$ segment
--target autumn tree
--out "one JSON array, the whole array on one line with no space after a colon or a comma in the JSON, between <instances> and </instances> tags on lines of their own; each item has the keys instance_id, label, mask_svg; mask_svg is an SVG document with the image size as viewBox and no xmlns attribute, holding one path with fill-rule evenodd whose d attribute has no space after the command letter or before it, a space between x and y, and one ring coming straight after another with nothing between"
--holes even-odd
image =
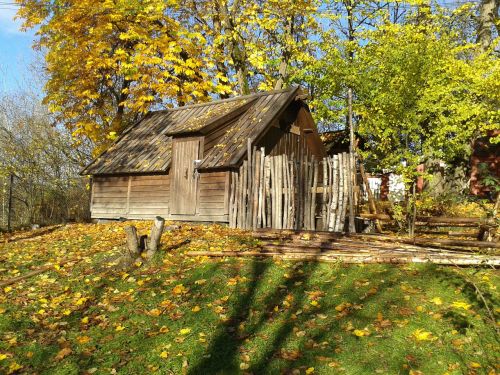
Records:
<instances>
[{"instance_id":1,"label":"autumn tree","mask_svg":"<svg viewBox=\"0 0 500 375\"><path fill-rule=\"evenodd\" d=\"M106 144L106 139L111 138L151 108L208 100L211 93L225 93L229 88L221 84L215 85L211 71L206 68L208 62L204 53L205 40L201 34L183 26L174 17L176 2L165 2L161 0L77 1L19 0L20 7L18 16L24 19L24 28L39 27L36 47L46 50L46 69L49 77L45 89L46 93L45 102L55 115L55 120L71 128L75 136L85 136L99 144Z\"/></svg>"},{"instance_id":2,"label":"autumn tree","mask_svg":"<svg viewBox=\"0 0 500 375\"><path fill-rule=\"evenodd\" d=\"M309 42L317 29L316 12L318 5L315 0L286 1L250 1L246 0L224 1L209 0L205 1L193 0L180 5L178 10L186 27L193 27L201 32L208 45L207 52L211 57L212 65L216 67L218 83L229 83L239 94L246 94L257 90L278 89L290 84L293 70L297 68L312 55Z\"/></svg>"}]
</instances>

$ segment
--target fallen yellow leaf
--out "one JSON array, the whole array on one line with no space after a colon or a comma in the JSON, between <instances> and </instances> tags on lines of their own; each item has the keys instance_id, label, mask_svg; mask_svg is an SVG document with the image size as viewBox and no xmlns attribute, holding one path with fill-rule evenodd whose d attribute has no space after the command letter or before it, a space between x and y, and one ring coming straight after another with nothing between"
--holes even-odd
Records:
<instances>
[{"instance_id":1,"label":"fallen yellow leaf","mask_svg":"<svg viewBox=\"0 0 500 375\"><path fill-rule=\"evenodd\" d=\"M366 336L367 334L367 332L362 330L357 329L356 328L353 332L354 335L360 337Z\"/></svg>"},{"instance_id":2,"label":"fallen yellow leaf","mask_svg":"<svg viewBox=\"0 0 500 375\"><path fill-rule=\"evenodd\" d=\"M436 297L434 298L430 301L436 305L442 305L442 303L443 303L441 298L440 297Z\"/></svg>"},{"instance_id":3,"label":"fallen yellow leaf","mask_svg":"<svg viewBox=\"0 0 500 375\"><path fill-rule=\"evenodd\" d=\"M462 301L456 301L452 303L452 307L459 309L470 310L468 309L472 306L471 305L466 303Z\"/></svg>"},{"instance_id":4,"label":"fallen yellow leaf","mask_svg":"<svg viewBox=\"0 0 500 375\"><path fill-rule=\"evenodd\" d=\"M87 343L91 340L90 337L86 336L81 336L77 337L77 343L83 344Z\"/></svg>"},{"instance_id":5,"label":"fallen yellow leaf","mask_svg":"<svg viewBox=\"0 0 500 375\"><path fill-rule=\"evenodd\" d=\"M163 350L160 354L160 357L163 358L168 358L168 352L164 351Z\"/></svg>"},{"instance_id":6,"label":"fallen yellow leaf","mask_svg":"<svg viewBox=\"0 0 500 375\"><path fill-rule=\"evenodd\" d=\"M413 332L413 337L418 341L424 341L431 340L432 338L432 333L430 332L419 329L418 329Z\"/></svg>"},{"instance_id":7,"label":"fallen yellow leaf","mask_svg":"<svg viewBox=\"0 0 500 375\"><path fill-rule=\"evenodd\" d=\"M186 335L190 333L191 331L191 329L189 328L184 328L180 330L180 334L182 335Z\"/></svg>"},{"instance_id":8,"label":"fallen yellow leaf","mask_svg":"<svg viewBox=\"0 0 500 375\"><path fill-rule=\"evenodd\" d=\"M200 306L197 305L192 308L192 312L199 312L201 310Z\"/></svg>"},{"instance_id":9,"label":"fallen yellow leaf","mask_svg":"<svg viewBox=\"0 0 500 375\"><path fill-rule=\"evenodd\" d=\"M306 369L305 373L308 374L313 374L315 370L314 367L308 367L310 368Z\"/></svg>"}]
</instances>

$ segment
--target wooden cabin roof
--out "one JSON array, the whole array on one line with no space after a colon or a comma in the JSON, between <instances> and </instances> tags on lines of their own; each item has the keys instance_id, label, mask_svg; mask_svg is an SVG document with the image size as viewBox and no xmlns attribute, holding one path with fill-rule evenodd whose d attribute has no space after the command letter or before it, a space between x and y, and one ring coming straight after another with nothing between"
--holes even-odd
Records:
<instances>
[{"instance_id":1,"label":"wooden cabin roof","mask_svg":"<svg viewBox=\"0 0 500 375\"><path fill-rule=\"evenodd\" d=\"M246 153L247 138L254 141L278 118L298 94L299 88L293 87L283 90L266 92L200 104L152 112L148 113L142 120L125 130L121 136L102 154L90 163L81 173L92 175L166 172L170 166L173 137L207 135L222 127L228 128L218 136L217 144L205 153L200 168L205 169L227 167L237 165Z\"/></svg>"}]
</instances>

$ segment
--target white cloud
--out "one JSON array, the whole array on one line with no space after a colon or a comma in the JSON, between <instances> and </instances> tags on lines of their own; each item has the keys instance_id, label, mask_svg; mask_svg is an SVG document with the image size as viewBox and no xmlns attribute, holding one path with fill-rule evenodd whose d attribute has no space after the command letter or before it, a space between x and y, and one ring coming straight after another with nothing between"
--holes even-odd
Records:
<instances>
[{"instance_id":1,"label":"white cloud","mask_svg":"<svg viewBox=\"0 0 500 375\"><path fill-rule=\"evenodd\" d=\"M11 34L24 34L20 29L22 22L20 19L14 20L16 14L16 10L12 9L0 9L0 33Z\"/></svg>"}]
</instances>

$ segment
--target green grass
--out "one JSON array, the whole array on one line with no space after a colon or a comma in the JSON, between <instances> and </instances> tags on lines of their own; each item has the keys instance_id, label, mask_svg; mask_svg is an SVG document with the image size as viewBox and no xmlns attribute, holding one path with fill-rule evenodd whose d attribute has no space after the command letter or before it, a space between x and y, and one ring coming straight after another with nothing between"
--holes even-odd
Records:
<instances>
[{"instance_id":1,"label":"green grass","mask_svg":"<svg viewBox=\"0 0 500 375\"><path fill-rule=\"evenodd\" d=\"M15 285L0 294L0 353L7 356L0 361L0 371L7 372L21 366L18 372L47 374L110 373L136 374L148 372L197 374L278 373L358 374L431 374L496 373L499 365L499 342L494 323L489 321L483 299L476 294L474 285L478 286L490 308L498 307L498 273L490 269L459 269L426 265L415 266L371 265L367 266L250 259L203 259L184 257L183 250L195 248L208 237L210 247L244 242L242 236L220 228L192 228L164 238L166 246L188 237L194 240L190 246L170 252L160 252L154 261L127 273L109 271L102 266L108 256L115 253L123 239L123 232L110 224L85 236L80 233L91 227L82 226L38 238L27 243L16 242L0 246L0 253L5 263L1 279L9 279L9 268L28 270L25 264L39 263L22 251L35 252L37 246L48 248L42 259L52 259L50 249L63 249L71 256L69 236L75 231L74 242L79 254L92 254L81 263L45 274Z\"/></svg>"}]
</instances>

